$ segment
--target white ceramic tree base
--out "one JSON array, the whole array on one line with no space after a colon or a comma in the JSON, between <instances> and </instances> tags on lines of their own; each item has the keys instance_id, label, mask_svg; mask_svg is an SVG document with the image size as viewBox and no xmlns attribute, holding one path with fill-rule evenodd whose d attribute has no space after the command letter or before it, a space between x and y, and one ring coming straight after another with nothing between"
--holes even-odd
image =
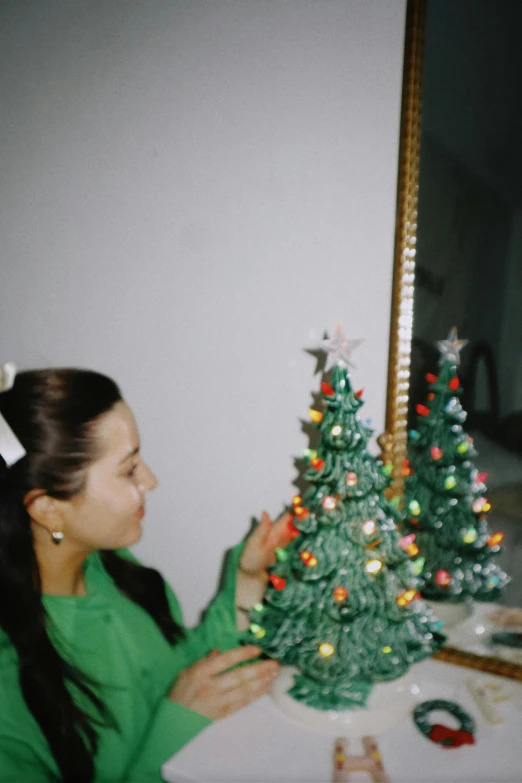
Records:
<instances>
[{"instance_id":1,"label":"white ceramic tree base","mask_svg":"<svg viewBox=\"0 0 522 783\"><path fill-rule=\"evenodd\" d=\"M443 634L447 629L456 627L471 617L474 612L474 606L473 601L469 600L458 603L435 601L423 599L424 603L432 609L437 619L441 620L444 624L441 630Z\"/></svg>"},{"instance_id":2,"label":"white ceramic tree base","mask_svg":"<svg viewBox=\"0 0 522 783\"><path fill-rule=\"evenodd\" d=\"M408 718L414 705L422 700L421 688L411 671L399 678L390 682L376 683L369 696L366 707L340 711L332 710L321 710L310 707L292 698L287 692L293 686L294 676L298 671L295 667L282 667L280 675L272 685L271 694L275 703L287 716L315 730L334 735L357 738L368 735L374 736L385 732L393 727L401 720Z\"/></svg>"}]
</instances>

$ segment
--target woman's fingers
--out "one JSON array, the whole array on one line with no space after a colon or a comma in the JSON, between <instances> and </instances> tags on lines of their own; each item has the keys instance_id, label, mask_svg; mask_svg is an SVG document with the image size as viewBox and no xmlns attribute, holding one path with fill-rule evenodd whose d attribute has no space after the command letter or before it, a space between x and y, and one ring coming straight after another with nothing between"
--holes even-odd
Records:
<instances>
[{"instance_id":1,"label":"woman's fingers","mask_svg":"<svg viewBox=\"0 0 522 783\"><path fill-rule=\"evenodd\" d=\"M277 547L285 547L292 539L292 535L289 527L289 523L292 517L291 512L284 512L273 524L270 531L269 544L275 549Z\"/></svg>"},{"instance_id":2,"label":"woman's fingers","mask_svg":"<svg viewBox=\"0 0 522 783\"><path fill-rule=\"evenodd\" d=\"M241 689L244 685L247 689L253 685L266 680L270 681L276 677L279 672L279 665L274 661L262 661L247 666L241 667L231 672L219 675L217 679L218 686L221 690L226 691L237 689Z\"/></svg>"},{"instance_id":3,"label":"woman's fingers","mask_svg":"<svg viewBox=\"0 0 522 783\"><path fill-rule=\"evenodd\" d=\"M197 664L200 668L201 676L213 676L218 675L238 664L259 656L261 652L261 648L256 645L244 645L246 646L236 648L217 655L210 655Z\"/></svg>"},{"instance_id":4,"label":"woman's fingers","mask_svg":"<svg viewBox=\"0 0 522 783\"><path fill-rule=\"evenodd\" d=\"M270 675L243 680L240 686L221 692L219 700L218 712L217 717L221 718L251 703L266 693L269 689L275 676L271 673Z\"/></svg>"},{"instance_id":5,"label":"woman's fingers","mask_svg":"<svg viewBox=\"0 0 522 783\"><path fill-rule=\"evenodd\" d=\"M238 664L247 662L258 656L262 650L256 645L249 645L222 653L212 652L205 658L182 672L177 679L169 695L172 700L182 704L212 719L223 717L258 698L267 691L279 670L279 664L274 661L258 661L234 668Z\"/></svg>"}]
</instances>

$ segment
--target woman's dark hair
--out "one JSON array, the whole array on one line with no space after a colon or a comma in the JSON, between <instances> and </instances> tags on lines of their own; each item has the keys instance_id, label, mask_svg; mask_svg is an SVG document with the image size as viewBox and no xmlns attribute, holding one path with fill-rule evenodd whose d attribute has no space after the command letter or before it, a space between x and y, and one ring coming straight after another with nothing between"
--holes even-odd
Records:
<instances>
[{"instance_id":1,"label":"woman's dark hair","mask_svg":"<svg viewBox=\"0 0 522 783\"><path fill-rule=\"evenodd\" d=\"M26 450L27 455L8 469L0 456L0 596L0 626L9 637L18 654L20 687L27 706L40 726L58 766L64 783L90 783L94 774L94 762L98 741L96 726L110 725L111 718L94 683L58 652L48 633L46 612L42 601L40 576L33 543L30 518L24 504L25 494L32 489L40 489L53 498L67 499L81 492L84 486L86 469L96 458L95 425L122 397L117 385L108 377L91 371L75 369L51 369L20 372L11 390L0 394L0 411ZM110 551L103 551L101 555L104 566L120 590L150 614L169 643L174 644L183 634L170 612L162 578L157 571L136 564ZM75 703L66 684L72 685L90 699L98 718L89 718Z\"/></svg>"}]
</instances>

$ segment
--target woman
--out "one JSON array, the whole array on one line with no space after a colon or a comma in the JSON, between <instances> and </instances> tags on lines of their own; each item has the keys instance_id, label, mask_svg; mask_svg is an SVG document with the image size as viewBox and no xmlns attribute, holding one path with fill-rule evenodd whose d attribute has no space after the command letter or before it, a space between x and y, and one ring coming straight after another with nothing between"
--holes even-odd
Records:
<instances>
[{"instance_id":1,"label":"woman","mask_svg":"<svg viewBox=\"0 0 522 783\"><path fill-rule=\"evenodd\" d=\"M202 624L192 632L183 628L180 609L174 594L156 571L144 567L126 550L140 538L146 494L157 486L155 477L143 461L135 419L113 380L97 373L73 369L26 371L14 377L13 367L4 366L4 389L0 396L0 746L0 782L63 780L67 783L98 781L161 781L161 765L210 722L244 706L266 692L278 669L274 661L254 661L261 651L256 646L239 646L242 612L261 597L276 547L288 544L287 517L282 517L273 525L266 513L247 542L231 551L224 587L211 605Z\"/></svg>"}]
</instances>

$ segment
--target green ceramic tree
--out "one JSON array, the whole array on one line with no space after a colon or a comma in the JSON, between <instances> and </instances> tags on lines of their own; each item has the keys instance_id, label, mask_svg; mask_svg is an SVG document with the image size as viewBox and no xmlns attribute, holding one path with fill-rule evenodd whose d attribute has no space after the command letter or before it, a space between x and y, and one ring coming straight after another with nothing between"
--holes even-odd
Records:
<instances>
[{"instance_id":1,"label":"green ceramic tree","mask_svg":"<svg viewBox=\"0 0 522 783\"><path fill-rule=\"evenodd\" d=\"M334 339L322 341L329 358L321 387L322 408L309 411L320 435L319 445L314 451L306 450L308 464L303 475L307 491L293 499L292 543L278 554L278 562L271 570L269 585L264 599L251 614L251 633L267 655L299 669L289 694L298 701L320 709L343 709L364 705L374 683L394 679L405 673L412 663L432 654L444 640L432 615L418 595L418 573L423 561L410 559L416 552L414 536L402 537L396 525L397 512L383 494L390 481L386 468L366 449L372 431L357 415L363 403L360 392L354 393L347 368L355 341L346 341L338 327Z\"/></svg>"},{"instance_id":2,"label":"green ceramic tree","mask_svg":"<svg viewBox=\"0 0 522 783\"><path fill-rule=\"evenodd\" d=\"M472 460L477 457L472 438L462 429L466 416L459 399L462 390L457 372L460 351L468 341L458 340L457 331L453 327L447 339L437 343L441 352L438 376L428 374L429 390L427 404L417 404L418 423L416 429L410 432L410 461L412 472L406 479L405 500L405 530L416 535L416 542L425 561L422 577L422 594L424 598L455 603L471 599L482 601L496 601L509 581L507 576L494 561L499 552L502 533L491 533L486 519L490 506L485 495L487 474L478 472Z\"/></svg>"}]
</instances>

